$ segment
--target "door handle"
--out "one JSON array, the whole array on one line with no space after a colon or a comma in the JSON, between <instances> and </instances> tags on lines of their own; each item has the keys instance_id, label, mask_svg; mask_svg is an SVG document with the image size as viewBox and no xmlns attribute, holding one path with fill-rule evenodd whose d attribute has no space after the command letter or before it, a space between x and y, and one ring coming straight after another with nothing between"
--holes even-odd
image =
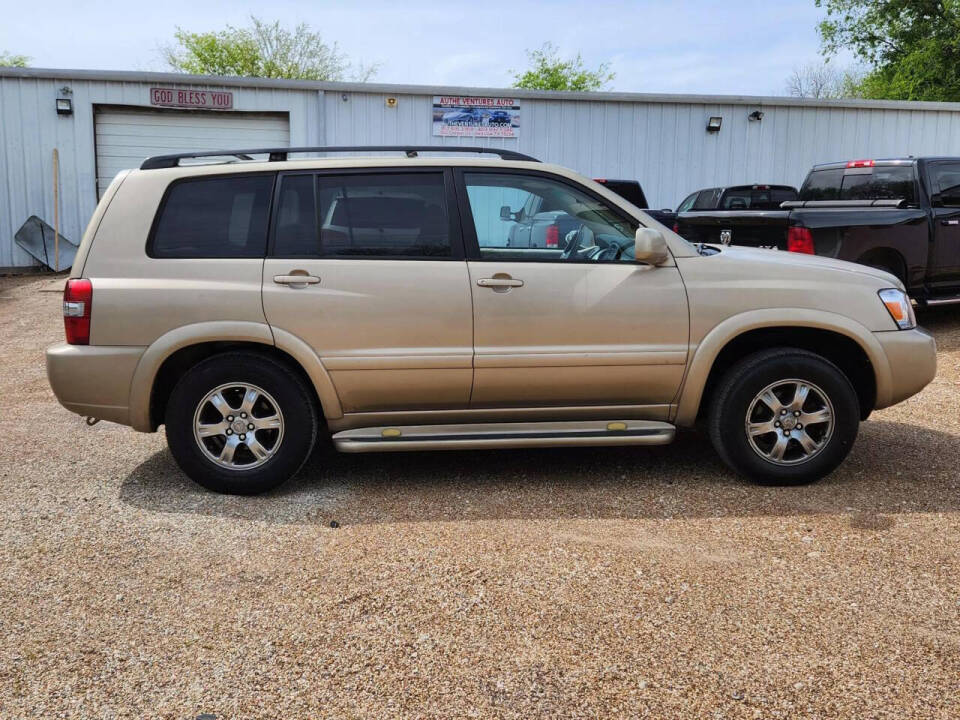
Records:
<instances>
[{"instance_id":1,"label":"door handle","mask_svg":"<svg viewBox=\"0 0 960 720\"><path fill-rule=\"evenodd\" d=\"M477 280L477 285L481 287L496 288L505 288L520 287L524 286L524 282L519 279L515 279L507 277L494 277L492 278L482 278Z\"/></svg>"},{"instance_id":2,"label":"door handle","mask_svg":"<svg viewBox=\"0 0 960 720\"><path fill-rule=\"evenodd\" d=\"M941 221L941 225L947 226L951 226L960 225L960 219L945 219Z\"/></svg>"},{"instance_id":3,"label":"door handle","mask_svg":"<svg viewBox=\"0 0 960 720\"><path fill-rule=\"evenodd\" d=\"M277 284L293 286L303 286L321 283L320 277L304 274L290 274L288 275L274 275L273 282Z\"/></svg>"}]
</instances>

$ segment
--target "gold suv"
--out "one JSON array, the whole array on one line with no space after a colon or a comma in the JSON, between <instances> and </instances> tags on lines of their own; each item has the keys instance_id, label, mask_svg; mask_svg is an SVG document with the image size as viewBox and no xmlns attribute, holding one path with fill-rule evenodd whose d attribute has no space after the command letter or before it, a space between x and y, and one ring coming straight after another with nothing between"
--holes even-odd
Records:
<instances>
[{"instance_id":1,"label":"gold suv","mask_svg":"<svg viewBox=\"0 0 960 720\"><path fill-rule=\"evenodd\" d=\"M678 429L702 422L719 454L733 469L761 483L794 484L820 479L844 460L868 414L918 393L935 376L935 341L917 325L901 281L882 271L831 259L766 250L691 245L603 186L566 169L508 151L471 148L379 148L379 156L343 156L344 147L240 151L228 162L224 152L156 157L116 176L91 219L63 295L66 342L47 349L48 378L59 401L71 411L152 432L164 424L170 449L183 471L206 488L229 493L259 493L292 477L311 454L318 432L330 433L339 452L592 445L669 444Z\"/></svg>"}]
</instances>

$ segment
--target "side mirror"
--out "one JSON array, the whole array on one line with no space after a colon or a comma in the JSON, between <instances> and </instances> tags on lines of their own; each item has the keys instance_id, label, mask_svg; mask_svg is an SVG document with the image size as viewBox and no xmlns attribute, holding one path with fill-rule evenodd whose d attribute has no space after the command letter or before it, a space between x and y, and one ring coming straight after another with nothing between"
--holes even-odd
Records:
<instances>
[{"instance_id":1,"label":"side mirror","mask_svg":"<svg viewBox=\"0 0 960 720\"><path fill-rule=\"evenodd\" d=\"M635 259L639 262L643 262L655 266L662 264L670 257L666 240L659 230L641 227L636 231L635 240Z\"/></svg>"},{"instance_id":2,"label":"side mirror","mask_svg":"<svg viewBox=\"0 0 960 720\"><path fill-rule=\"evenodd\" d=\"M509 205L505 205L500 207L500 220L514 220L514 215Z\"/></svg>"}]
</instances>

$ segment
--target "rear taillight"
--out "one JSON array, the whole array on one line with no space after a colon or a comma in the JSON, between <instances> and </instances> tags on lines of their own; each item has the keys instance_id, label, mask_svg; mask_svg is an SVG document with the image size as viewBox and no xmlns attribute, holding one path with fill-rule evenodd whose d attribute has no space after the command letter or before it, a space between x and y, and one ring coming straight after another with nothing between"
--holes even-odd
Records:
<instances>
[{"instance_id":1,"label":"rear taillight","mask_svg":"<svg viewBox=\"0 0 960 720\"><path fill-rule=\"evenodd\" d=\"M92 298L92 282L87 279L68 279L64 290L63 305L64 324L67 343L75 345L89 345Z\"/></svg>"},{"instance_id":2,"label":"rear taillight","mask_svg":"<svg viewBox=\"0 0 960 720\"><path fill-rule=\"evenodd\" d=\"M871 159L869 160L855 160L847 162L846 167L849 168L860 168L875 167L875 161Z\"/></svg>"},{"instance_id":3,"label":"rear taillight","mask_svg":"<svg viewBox=\"0 0 960 720\"><path fill-rule=\"evenodd\" d=\"M679 234L679 225L678 223L674 223L673 228L672 228L674 233Z\"/></svg>"},{"instance_id":4,"label":"rear taillight","mask_svg":"<svg viewBox=\"0 0 960 720\"><path fill-rule=\"evenodd\" d=\"M791 252L810 254L815 254L815 250L813 238L811 231L807 228L803 227L789 227L787 235L787 249Z\"/></svg>"},{"instance_id":5,"label":"rear taillight","mask_svg":"<svg viewBox=\"0 0 960 720\"><path fill-rule=\"evenodd\" d=\"M559 226L553 224L546 227L545 244L546 247L559 247Z\"/></svg>"}]
</instances>

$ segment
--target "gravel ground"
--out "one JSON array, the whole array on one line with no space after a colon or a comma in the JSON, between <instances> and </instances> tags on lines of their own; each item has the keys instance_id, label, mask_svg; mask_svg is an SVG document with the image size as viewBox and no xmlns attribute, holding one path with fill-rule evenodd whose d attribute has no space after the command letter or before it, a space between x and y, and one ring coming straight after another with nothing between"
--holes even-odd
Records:
<instances>
[{"instance_id":1,"label":"gravel ground","mask_svg":"<svg viewBox=\"0 0 960 720\"><path fill-rule=\"evenodd\" d=\"M269 496L236 499L202 492L178 473L160 434L146 435L105 422L91 428L56 403L46 383L42 349L62 336L58 296L43 278L0 278L0 691L1 718L95 717L226 718L384 717L955 718L960 716L960 307L921 315L940 343L939 376L922 394L864 423L853 455L835 475L809 488L773 489L750 486L725 470L702 437L687 435L669 447L315 457L298 479Z\"/></svg>"}]
</instances>

